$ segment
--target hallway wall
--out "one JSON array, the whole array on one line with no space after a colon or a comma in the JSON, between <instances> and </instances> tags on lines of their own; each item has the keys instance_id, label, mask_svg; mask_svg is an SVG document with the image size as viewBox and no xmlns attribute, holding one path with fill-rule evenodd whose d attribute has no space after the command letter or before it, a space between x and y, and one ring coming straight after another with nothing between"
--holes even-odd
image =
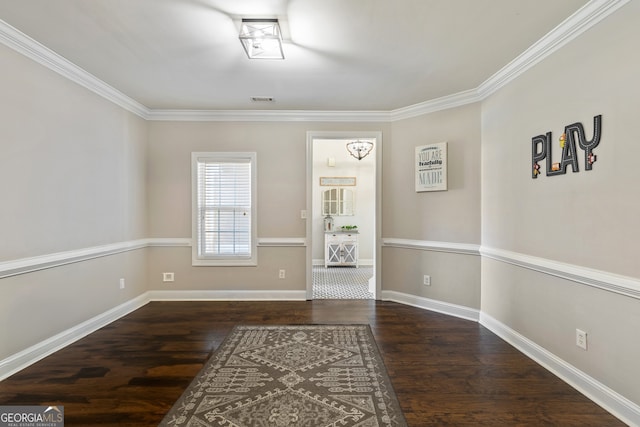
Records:
<instances>
[{"instance_id":1,"label":"hallway wall","mask_svg":"<svg viewBox=\"0 0 640 427\"><path fill-rule=\"evenodd\" d=\"M2 183L0 218L0 360L132 299L147 291L146 254L127 243L145 238L147 233L146 186L146 162L147 122L71 81L0 44L0 67L2 71L0 113L0 179ZM65 259L63 267L47 268L59 264L59 259ZM120 289L120 278L125 279L125 289Z\"/></svg>"},{"instance_id":2,"label":"hallway wall","mask_svg":"<svg viewBox=\"0 0 640 427\"><path fill-rule=\"evenodd\" d=\"M385 123L223 122L149 122L148 192L150 217L149 232L152 238L174 238L189 239L191 235L191 186L190 153L194 151L257 151L258 197L258 240L276 239L279 243L276 248L265 243L258 248L258 267L192 267L190 247L159 247L150 249L148 269L150 290L200 290L237 292L248 291L291 291L303 298L306 287L305 245L287 246L287 239L306 239L306 220L301 218L300 211L306 209L306 139L308 130L328 131L355 130L388 132L389 125ZM176 282L162 283L163 271L175 272ZM286 269L286 279L278 279L279 269Z\"/></svg>"},{"instance_id":3,"label":"hallway wall","mask_svg":"<svg viewBox=\"0 0 640 427\"><path fill-rule=\"evenodd\" d=\"M392 123L393 144L383 154L383 230L384 242L382 258L382 281L384 290L476 309L480 309L480 259L478 251L480 240L480 165L481 149L480 104L472 104ZM414 164L415 146L448 142L448 190L435 192L415 192L414 179L415 175ZM431 275L431 286L423 286L423 275ZM458 250L457 246L476 247L470 250Z\"/></svg>"},{"instance_id":4,"label":"hallway wall","mask_svg":"<svg viewBox=\"0 0 640 427\"><path fill-rule=\"evenodd\" d=\"M485 315L560 358L639 406L640 341L632 339L640 322L640 265L637 261L640 209L638 193L640 146L635 139L635 127L640 106L640 55L635 42L640 38L640 2L631 2L482 102L391 122L159 122L144 120L4 46L0 46L0 60L3 68L0 139L0 177L5 184L3 191L0 301L0 361L149 292L166 290L195 291L224 291L237 298L255 292L292 291L295 296L305 292L305 244L269 245L269 240L305 239L306 228L299 212L306 208L306 136L308 131L381 131L384 139L382 170L382 270L383 296L445 303ZM258 152L258 227L260 240L258 267L191 267L190 152L214 150ZM581 121L591 136L593 115L603 115L603 135L593 170L552 177L531 178L531 137L553 130L554 145L564 125ZM449 145L449 191L416 194L413 182L414 146L447 141ZM589 347L586 352L574 346L576 327L588 332ZM162 283L164 271L176 272L176 282ZM60 254L68 260L63 266L48 261ZM43 268L35 272L24 266L34 262ZM424 274L431 275L432 286L422 285ZM287 278L278 280L278 269L287 269ZM118 289L119 278L127 279L127 289Z\"/></svg>"},{"instance_id":5,"label":"hallway wall","mask_svg":"<svg viewBox=\"0 0 640 427\"><path fill-rule=\"evenodd\" d=\"M640 54L636 46L640 36L640 2L629 2L618 11L561 49L482 103L482 248L482 311L639 405L640 341L635 338L640 320L640 268L637 245L640 240L640 194L637 187L640 182L640 146L636 138L640 97L640 87L636 82L640 69ZM560 162L559 137L567 124L583 122L587 139L594 135L593 117L602 114L602 139L595 151L597 158L592 170L585 171L583 150L577 148L580 173L574 173L570 166L566 175L532 177L532 137L552 131L553 162ZM588 333L588 351L575 346L576 328Z\"/></svg>"}]
</instances>

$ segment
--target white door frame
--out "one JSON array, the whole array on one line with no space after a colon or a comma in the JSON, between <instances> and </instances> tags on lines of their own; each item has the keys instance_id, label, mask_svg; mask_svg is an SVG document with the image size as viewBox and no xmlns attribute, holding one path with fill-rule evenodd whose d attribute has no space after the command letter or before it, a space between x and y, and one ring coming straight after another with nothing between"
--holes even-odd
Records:
<instances>
[{"instance_id":1,"label":"white door frame","mask_svg":"<svg viewBox=\"0 0 640 427\"><path fill-rule=\"evenodd\" d=\"M313 287L312 270L313 266L312 253L312 244L313 168L313 142L317 139L338 139L351 140L360 138L375 139L375 192L375 221L374 261L376 288L376 299L380 299L381 293L381 248L382 240L381 236L382 224L381 218L382 206L381 198L382 182L382 148L383 144L381 131L308 131L306 153L307 166L306 191L307 196L306 207L307 214L306 229L306 299L311 300L313 296Z\"/></svg>"}]
</instances>

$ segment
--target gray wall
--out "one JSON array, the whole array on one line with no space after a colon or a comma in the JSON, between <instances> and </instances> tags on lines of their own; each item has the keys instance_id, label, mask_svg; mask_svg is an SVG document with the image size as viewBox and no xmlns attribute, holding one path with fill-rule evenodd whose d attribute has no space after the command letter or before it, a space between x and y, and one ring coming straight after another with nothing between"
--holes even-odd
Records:
<instances>
[{"instance_id":1,"label":"gray wall","mask_svg":"<svg viewBox=\"0 0 640 427\"><path fill-rule=\"evenodd\" d=\"M68 251L77 250L144 238L147 234L146 187L146 158L147 124L142 120L59 75L0 45L0 63L2 68L0 114L0 174L2 207L0 211L0 263L20 261ZM108 257L0 279L0 360L144 293L147 287L145 251L131 251ZM119 290L119 278L125 278L126 288Z\"/></svg>"},{"instance_id":2,"label":"gray wall","mask_svg":"<svg viewBox=\"0 0 640 427\"><path fill-rule=\"evenodd\" d=\"M406 239L430 242L472 244L480 245L480 163L481 149L480 104L473 104L392 123L392 142L383 152L383 237L393 239ZM480 257L475 255L384 246L382 257L382 277L383 289L441 301L476 309L480 309ZM414 150L416 146L445 142L448 142L448 191L415 193L414 176ZM424 274L431 276L431 286L426 287L422 283Z\"/></svg>"},{"instance_id":3,"label":"gray wall","mask_svg":"<svg viewBox=\"0 0 640 427\"><path fill-rule=\"evenodd\" d=\"M149 232L151 237L164 238L191 238L191 186L190 153L194 151L257 151L258 195L258 238L304 238L306 234L306 220L300 218L300 211L306 209L306 145L307 131L343 130L388 131L389 125L385 123L307 123L271 122L263 123L229 122L149 122L149 157L148 168ZM306 290L305 247L260 247L258 251L258 267L191 267L190 248L166 247L151 249L149 261L149 290L217 290L234 291L257 290ZM175 271L175 282L169 284L162 282L162 271ZM278 279L279 269L286 269L286 279Z\"/></svg>"},{"instance_id":4,"label":"gray wall","mask_svg":"<svg viewBox=\"0 0 640 427\"><path fill-rule=\"evenodd\" d=\"M637 245L640 240L640 190L639 145L637 139L638 114L640 110L640 87L636 81L640 71L640 55L636 45L640 35L640 2L631 2L482 103L482 245L488 249L504 251L511 259L523 256L541 258L537 262L543 267L558 262L588 276L592 270L640 279L640 266ZM640 340L635 339L640 321L640 300L483 257L482 272L482 311L635 402L640 404ZM581 172L548 177L531 178L531 137L553 131L554 162L560 159L558 139L566 125L582 121L589 139L593 134L593 115L603 116L602 140L595 150L597 159L591 171L584 171L582 149L577 151ZM588 332L589 348L586 352L575 346L575 328Z\"/></svg>"},{"instance_id":5,"label":"gray wall","mask_svg":"<svg viewBox=\"0 0 640 427\"><path fill-rule=\"evenodd\" d=\"M187 238L191 237L190 154L193 150L258 151L258 226L260 238L304 238L307 230L299 212L306 207L306 132L311 131L382 131L384 143L382 155L382 238L389 239L476 245L515 260L528 257L543 265L559 265L587 275L596 273L637 284L640 273L636 246L640 238L640 198L638 194L640 146L635 139L635 126L640 108L640 61L636 42L640 37L640 1L630 3L482 102L389 123L221 122L156 122L143 120L1 45L0 115L0 176L2 191L0 262L14 264L37 257L150 238ZM634 339L640 318L639 299L558 277L491 257L384 245L382 252L382 286L384 290L477 309L640 405L639 371L640 342ZM189 247L147 247L33 272L0 278L0 360L153 290L305 290L305 247L260 247L258 267L192 267ZM593 171L531 180L530 137L552 130L556 139L565 124L581 121L589 132L595 114L603 114L603 137ZM415 194L413 182L413 147L444 141L449 142L449 191ZM575 327L589 332L590 349L585 353L574 345ZM176 272L176 281L169 285L160 281L163 270ZM432 275L432 287L421 286L423 273ZM276 278L280 268L288 269L286 280ZM127 289L118 290L118 278L127 279Z\"/></svg>"}]
</instances>

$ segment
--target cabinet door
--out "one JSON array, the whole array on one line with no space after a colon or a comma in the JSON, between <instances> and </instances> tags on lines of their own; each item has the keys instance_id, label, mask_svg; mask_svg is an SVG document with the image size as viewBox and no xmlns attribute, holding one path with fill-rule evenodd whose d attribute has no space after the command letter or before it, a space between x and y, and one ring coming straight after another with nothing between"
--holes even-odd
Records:
<instances>
[{"instance_id":1,"label":"cabinet door","mask_svg":"<svg viewBox=\"0 0 640 427\"><path fill-rule=\"evenodd\" d=\"M341 245L338 243L330 243L327 245L327 249L328 253L326 259L327 257L327 263L340 263L341 261Z\"/></svg>"},{"instance_id":2,"label":"cabinet door","mask_svg":"<svg viewBox=\"0 0 640 427\"><path fill-rule=\"evenodd\" d=\"M345 242L342 247L343 247L342 255L344 263L349 264L355 264L357 260L357 245L353 242Z\"/></svg>"}]
</instances>

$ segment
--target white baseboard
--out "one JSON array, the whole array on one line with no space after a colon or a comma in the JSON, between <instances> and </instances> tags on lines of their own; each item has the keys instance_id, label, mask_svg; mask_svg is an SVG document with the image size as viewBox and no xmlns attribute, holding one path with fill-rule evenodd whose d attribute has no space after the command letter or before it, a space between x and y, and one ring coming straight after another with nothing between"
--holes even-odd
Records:
<instances>
[{"instance_id":1,"label":"white baseboard","mask_svg":"<svg viewBox=\"0 0 640 427\"><path fill-rule=\"evenodd\" d=\"M359 259L358 262L358 266L361 267L373 267L374 265L374 260L372 259ZM312 265L315 266L324 266L325 264L325 260L323 259L313 259L312 261Z\"/></svg>"},{"instance_id":2,"label":"white baseboard","mask_svg":"<svg viewBox=\"0 0 640 427\"><path fill-rule=\"evenodd\" d=\"M588 375L562 359L483 312L466 307L393 291L382 291L382 299L416 307L478 322L530 358L557 376L575 389L622 421L631 426L640 426L640 406L631 401Z\"/></svg>"},{"instance_id":3,"label":"white baseboard","mask_svg":"<svg viewBox=\"0 0 640 427\"><path fill-rule=\"evenodd\" d=\"M479 322L494 333L570 385L610 413L631 426L640 426L640 407L616 392L537 344L485 313L481 312Z\"/></svg>"},{"instance_id":4,"label":"white baseboard","mask_svg":"<svg viewBox=\"0 0 640 427\"><path fill-rule=\"evenodd\" d=\"M624 422L632 426L640 426L640 407L619 394L487 314L471 308L394 291L382 291L382 299L441 313L468 320L479 322L484 326L599 405ZM133 299L7 358L0 362L0 381L93 332L128 314L152 301L218 301L241 300L245 301L284 300L306 300L306 291L229 291L194 290L190 291L149 291Z\"/></svg>"},{"instance_id":5,"label":"white baseboard","mask_svg":"<svg viewBox=\"0 0 640 427\"><path fill-rule=\"evenodd\" d=\"M391 301L432 311L449 315L460 318L477 322L479 319L480 314L479 310L463 306L426 298L417 296L394 291L386 291L382 291L381 299L387 301Z\"/></svg>"},{"instance_id":6,"label":"white baseboard","mask_svg":"<svg viewBox=\"0 0 640 427\"><path fill-rule=\"evenodd\" d=\"M34 363L59 350L143 306L149 302L146 293L131 300L60 333L0 361L0 381L29 366Z\"/></svg>"},{"instance_id":7,"label":"white baseboard","mask_svg":"<svg viewBox=\"0 0 640 427\"><path fill-rule=\"evenodd\" d=\"M227 301L231 300L254 301L261 301L272 300L276 301L293 300L306 300L306 291L284 291L275 290L271 291L149 291L131 300L30 347L0 361L0 381L14 374L40 360L141 307L152 301Z\"/></svg>"},{"instance_id":8,"label":"white baseboard","mask_svg":"<svg viewBox=\"0 0 640 427\"><path fill-rule=\"evenodd\" d=\"M306 290L296 291L273 290L265 291L221 290L188 290L182 291L178 290L172 291L147 291L149 301L249 301L265 301L306 300Z\"/></svg>"}]
</instances>

